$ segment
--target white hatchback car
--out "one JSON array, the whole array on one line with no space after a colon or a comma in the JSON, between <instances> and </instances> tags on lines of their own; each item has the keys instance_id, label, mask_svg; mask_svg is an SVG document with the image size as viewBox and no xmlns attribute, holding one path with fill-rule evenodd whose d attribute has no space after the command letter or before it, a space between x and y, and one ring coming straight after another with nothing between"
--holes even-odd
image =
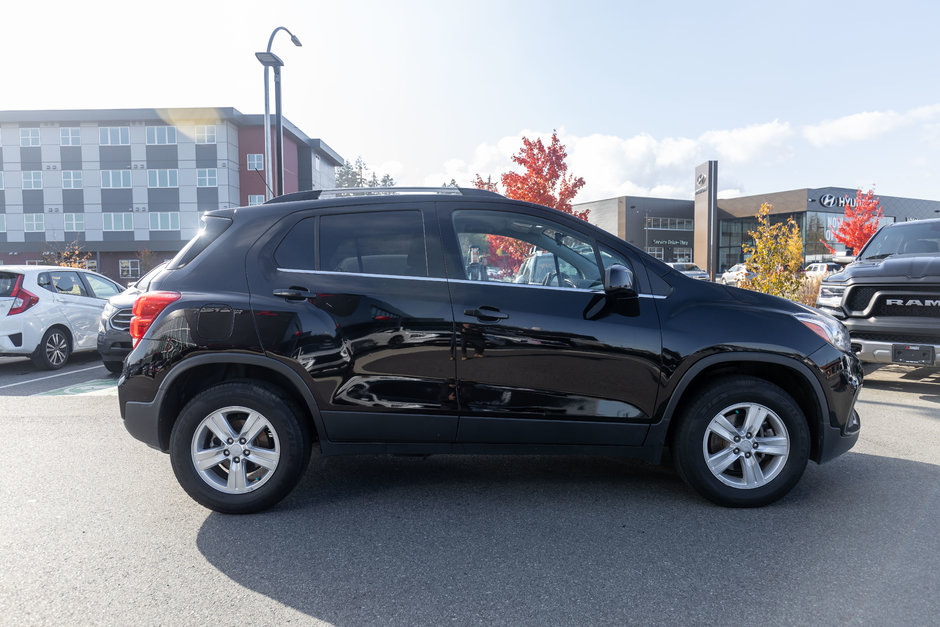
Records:
<instances>
[{"instance_id":1,"label":"white hatchback car","mask_svg":"<svg viewBox=\"0 0 940 627\"><path fill-rule=\"evenodd\" d=\"M102 275L82 269L53 266L22 265L18 266L0 266L0 356L29 356L36 366L45 369L57 369L63 366L74 351L93 350L97 348L98 325L102 310L110 297L123 291L123 287Z\"/></svg>"}]
</instances>

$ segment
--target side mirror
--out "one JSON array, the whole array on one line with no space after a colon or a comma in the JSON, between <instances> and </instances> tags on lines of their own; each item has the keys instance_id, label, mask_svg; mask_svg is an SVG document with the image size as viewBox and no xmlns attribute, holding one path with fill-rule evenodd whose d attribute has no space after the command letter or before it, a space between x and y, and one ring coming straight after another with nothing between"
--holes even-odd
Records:
<instances>
[{"instance_id":1,"label":"side mirror","mask_svg":"<svg viewBox=\"0 0 940 627\"><path fill-rule=\"evenodd\" d=\"M633 272L624 266L619 264L613 264L605 269L604 290L607 294L616 295L628 295L635 294L634 277Z\"/></svg>"}]
</instances>

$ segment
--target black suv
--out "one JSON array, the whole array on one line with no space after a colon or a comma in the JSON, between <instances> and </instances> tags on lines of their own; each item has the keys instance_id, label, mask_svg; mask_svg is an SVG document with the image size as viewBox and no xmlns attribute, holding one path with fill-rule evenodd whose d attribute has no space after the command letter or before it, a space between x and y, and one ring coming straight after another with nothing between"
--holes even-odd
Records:
<instances>
[{"instance_id":1,"label":"black suv","mask_svg":"<svg viewBox=\"0 0 940 627\"><path fill-rule=\"evenodd\" d=\"M298 483L316 442L322 454L567 453L638 457L657 463L668 445L681 476L701 495L726 506L759 506L785 495L801 477L808 459L822 463L850 449L858 438L859 420L854 408L863 375L841 323L814 310L770 296L688 278L610 234L567 214L484 191L450 188L420 191L394 188L351 197L349 190L303 192L280 197L263 205L208 212L202 232L185 247L135 303L131 331L137 344L126 360L118 390L125 426L133 436L169 454L180 485L199 503L223 513L255 512L277 503ZM506 258L514 250L516 258L552 256L552 270L538 278L522 276Z\"/></svg>"}]
</instances>

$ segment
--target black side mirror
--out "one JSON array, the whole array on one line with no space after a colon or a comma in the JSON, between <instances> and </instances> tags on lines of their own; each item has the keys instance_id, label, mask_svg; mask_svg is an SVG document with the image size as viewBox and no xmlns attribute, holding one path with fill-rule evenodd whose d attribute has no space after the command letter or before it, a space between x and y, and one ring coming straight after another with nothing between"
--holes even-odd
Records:
<instances>
[{"instance_id":1,"label":"black side mirror","mask_svg":"<svg viewBox=\"0 0 940 627\"><path fill-rule=\"evenodd\" d=\"M624 266L619 264L613 264L605 269L604 290L607 294L614 295L630 295L635 294L634 276L632 271Z\"/></svg>"}]
</instances>

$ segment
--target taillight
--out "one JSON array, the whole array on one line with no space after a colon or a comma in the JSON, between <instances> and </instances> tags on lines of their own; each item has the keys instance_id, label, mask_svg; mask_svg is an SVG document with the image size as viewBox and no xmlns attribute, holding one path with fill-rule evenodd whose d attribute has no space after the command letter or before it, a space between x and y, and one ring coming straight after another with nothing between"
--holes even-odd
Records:
<instances>
[{"instance_id":1,"label":"taillight","mask_svg":"<svg viewBox=\"0 0 940 627\"><path fill-rule=\"evenodd\" d=\"M13 298L13 305L6 315L13 315L21 313L27 310L36 304L39 300L37 296L26 290L22 286L24 275L19 275L11 294Z\"/></svg>"},{"instance_id":2,"label":"taillight","mask_svg":"<svg viewBox=\"0 0 940 627\"><path fill-rule=\"evenodd\" d=\"M180 298L181 294L177 292L156 291L142 294L135 301L132 311L133 316L130 325L130 332L135 348L156 318L166 307Z\"/></svg>"}]
</instances>

